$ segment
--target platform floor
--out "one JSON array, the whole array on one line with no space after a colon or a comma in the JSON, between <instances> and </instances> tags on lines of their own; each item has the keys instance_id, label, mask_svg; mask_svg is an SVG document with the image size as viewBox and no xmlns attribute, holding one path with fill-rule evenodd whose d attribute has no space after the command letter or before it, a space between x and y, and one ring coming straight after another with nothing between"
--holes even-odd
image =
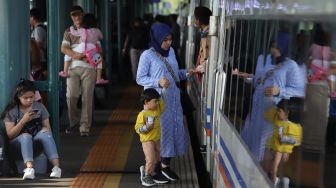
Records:
<instances>
[{"instance_id":1,"label":"platform floor","mask_svg":"<svg viewBox=\"0 0 336 188\"><path fill-rule=\"evenodd\" d=\"M0 187L90 187L133 188L142 187L140 179L139 166L145 163L140 141L134 130L134 124L137 113L141 110L141 106L139 102L139 98L142 88L133 84L129 84L131 85L114 87L108 95L106 100L97 101L102 109L96 109L94 113L94 123L89 137L80 137L78 132L68 135L64 134L64 129L66 126L67 120L64 115L61 121L61 132L60 145L61 167L63 171L61 179L50 179L45 175L36 175L36 180L26 181L22 181L21 177L0 178ZM172 162L172 168L179 174L181 179L176 182L164 185L154 186L155 187L176 187L197 188L199 187L192 150L190 146L188 154L175 158Z\"/></svg>"}]
</instances>

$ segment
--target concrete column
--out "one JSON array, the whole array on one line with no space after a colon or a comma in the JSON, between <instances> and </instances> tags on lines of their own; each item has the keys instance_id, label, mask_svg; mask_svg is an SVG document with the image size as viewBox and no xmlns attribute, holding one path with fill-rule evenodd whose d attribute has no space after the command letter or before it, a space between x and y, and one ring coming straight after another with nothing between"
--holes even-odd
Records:
<instances>
[{"instance_id":1,"label":"concrete column","mask_svg":"<svg viewBox=\"0 0 336 188\"><path fill-rule=\"evenodd\" d=\"M105 54L104 61L104 67L106 74L106 79L107 77L110 81L111 80L112 66L111 67L112 61L112 34L112 24L112 18L111 5L110 0L101 0L99 6L99 13L98 18L99 16L101 30L103 34L103 41L102 41L104 53Z\"/></svg>"},{"instance_id":2,"label":"concrete column","mask_svg":"<svg viewBox=\"0 0 336 188\"><path fill-rule=\"evenodd\" d=\"M47 12L48 12L47 16L48 24L48 80L47 84L48 88L47 87L48 95L48 109L51 115L50 117L50 121L54 138L57 145L59 145L59 95L58 91L59 91L58 83L59 79L57 74L60 61L60 57L59 56L60 52L60 48L59 43L61 34L59 33L60 9L60 4L62 1L49 0L47 4Z\"/></svg>"},{"instance_id":3,"label":"concrete column","mask_svg":"<svg viewBox=\"0 0 336 188\"><path fill-rule=\"evenodd\" d=\"M15 0L1 0L0 3L0 48L0 108L1 112L7 103L12 94L13 89L18 82L20 78L27 78L30 67L29 44L30 33L29 26L29 1Z\"/></svg>"},{"instance_id":4,"label":"concrete column","mask_svg":"<svg viewBox=\"0 0 336 188\"><path fill-rule=\"evenodd\" d=\"M117 2L117 16L118 32L118 73L119 77L122 77L123 73L123 65L121 53L122 45L122 17L121 19L122 13L121 14L122 5L120 0L118 1Z\"/></svg>"},{"instance_id":5,"label":"concrete column","mask_svg":"<svg viewBox=\"0 0 336 188\"><path fill-rule=\"evenodd\" d=\"M59 145L59 91L61 87L59 80L58 72L63 66L63 60L64 54L61 53L61 45L63 38L64 31L72 24L70 16L70 7L72 6L72 2L67 0L48 0L47 5L47 11L48 33L48 82L41 82L43 88L45 87L48 92L48 110L51 114L50 121L54 138L57 145Z\"/></svg>"}]
</instances>

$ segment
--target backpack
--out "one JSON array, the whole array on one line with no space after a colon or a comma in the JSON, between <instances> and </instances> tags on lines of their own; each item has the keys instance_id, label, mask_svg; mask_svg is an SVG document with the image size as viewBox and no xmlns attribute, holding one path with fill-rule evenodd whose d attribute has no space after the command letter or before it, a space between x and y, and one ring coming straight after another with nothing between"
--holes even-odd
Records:
<instances>
[{"instance_id":1,"label":"backpack","mask_svg":"<svg viewBox=\"0 0 336 188\"><path fill-rule=\"evenodd\" d=\"M38 24L34 29L38 28L39 27L40 27L46 31L46 36L48 36L47 27L46 25L42 24ZM43 49L43 53L46 60L47 62L48 58L48 52L47 47L49 46L46 46L46 49Z\"/></svg>"}]
</instances>

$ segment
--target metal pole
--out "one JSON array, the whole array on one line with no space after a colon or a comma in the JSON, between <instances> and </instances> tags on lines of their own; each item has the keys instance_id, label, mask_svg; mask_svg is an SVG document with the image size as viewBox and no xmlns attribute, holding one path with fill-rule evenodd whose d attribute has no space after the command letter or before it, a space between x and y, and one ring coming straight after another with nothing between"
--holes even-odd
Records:
<instances>
[{"instance_id":1,"label":"metal pole","mask_svg":"<svg viewBox=\"0 0 336 188\"><path fill-rule=\"evenodd\" d=\"M144 6L144 0L141 0L140 3L140 7L141 7L140 11L140 15L138 15L142 18L144 18L144 11L145 7Z\"/></svg>"},{"instance_id":2,"label":"metal pole","mask_svg":"<svg viewBox=\"0 0 336 188\"><path fill-rule=\"evenodd\" d=\"M215 35L211 35L210 40L211 38L211 44L210 48L209 61L207 64L207 75L205 75L206 81L207 90L206 95L206 114L207 132L210 131L212 132L208 133L207 134L207 171L210 172L211 167L211 163L210 161L212 160L211 153L211 139L213 136L213 124L212 120L213 112L212 106L214 93L213 94L214 86L214 75L216 68L216 67L218 60L218 28L219 5L218 1L214 1L212 5L213 16L211 16L210 20L215 22L211 22L210 26L209 31L209 35L213 33L210 33L212 30L216 30ZM215 29L212 29L214 25Z\"/></svg>"},{"instance_id":3,"label":"metal pole","mask_svg":"<svg viewBox=\"0 0 336 188\"><path fill-rule=\"evenodd\" d=\"M121 1L119 0L117 2L117 17L118 33L118 50L117 48L118 52L118 74L121 78L123 70L122 65L122 59L121 52L122 46L121 48L122 44L122 33L121 18L122 20L121 15Z\"/></svg>"}]
</instances>

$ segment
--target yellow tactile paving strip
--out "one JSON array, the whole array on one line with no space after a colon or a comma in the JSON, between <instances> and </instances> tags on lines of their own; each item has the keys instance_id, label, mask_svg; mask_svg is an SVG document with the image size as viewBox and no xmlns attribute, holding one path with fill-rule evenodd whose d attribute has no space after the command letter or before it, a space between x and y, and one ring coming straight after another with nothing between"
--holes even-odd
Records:
<instances>
[{"instance_id":1,"label":"yellow tactile paving strip","mask_svg":"<svg viewBox=\"0 0 336 188\"><path fill-rule=\"evenodd\" d=\"M80 170L81 172L92 171L113 171L113 162L115 158L119 145L120 140L127 131L130 132L129 126L118 125L116 126L108 126L103 129L93 148L91 150L87 159L83 165Z\"/></svg>"},{"instance_id":2,"label":"yellow tactile paving strip","mask_svg":"<svg viewBox=\"0 0 336 188\"><path fill-rule=\"evenodd\" d=\"M106 125L102 130L95 144L91 150L86 160L79 171L83 172L79 174L71 184L70 187L119 187L119 184L122 174L117 173L109 174L109 172L119 172L123 170L125 166L132 139L134 134L133 127L135 120L135 116L136 116L134 100L138 98L141 88L137 87L127 87L123 92L123 96L119 103L117 108L113 111ZM133 102L129 100L133 98Z\"/></svg>"},{"instance_id":3,"label":"yellow tactile paving strip","mask_svg":"<svg viewBox=\"0 0 336 188\"><path fill-rule=\"evenodd\" d=\"M119 186L119 184L122 174L109 174L105 180L103 187L104 188L118 188Z\"/></svg>"},{"instance_id":4,"label":"yellow tactile paving strip","mask_svg":"<svg viewBox=\"0 0 336 188\"><path fill-rule=\"evenodd\" d=\"M95 188L103 186L106 178L109 175L105 173L81 173L79 174L78 174L74 181L71 183L70 187L75 188L91 188L95 187Z\"/></svg>"}]
</instances>

